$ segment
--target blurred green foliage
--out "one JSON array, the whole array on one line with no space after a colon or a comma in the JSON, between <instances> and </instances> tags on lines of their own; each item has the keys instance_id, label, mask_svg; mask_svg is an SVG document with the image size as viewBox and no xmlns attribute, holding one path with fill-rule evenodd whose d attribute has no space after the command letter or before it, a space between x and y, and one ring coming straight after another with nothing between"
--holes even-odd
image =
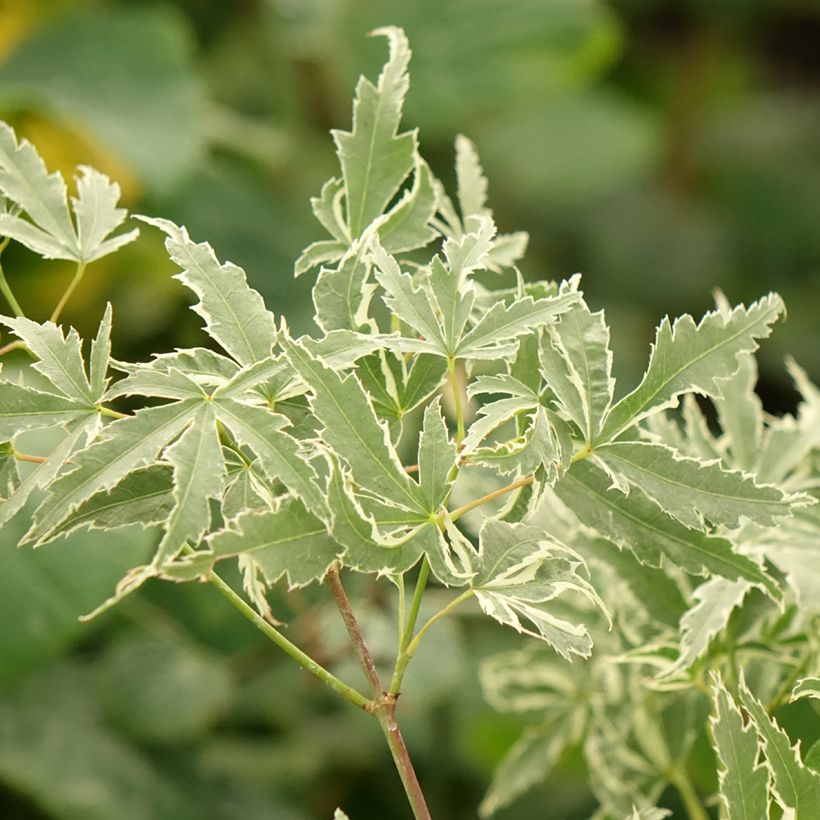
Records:
<instances>
[{"instance_id":1,"label":"blurred green foliage","mask_svg":"<svg viewBox=\"0 0 820 820\"><path fill-rule=\"evenodd\" d=\"M607 307L624 379L636 379L659 315L704 311L716 286L738 302L776 288L785 298L791 318L762 349L763 402L776 413L794 402L781 362L788 351L816 378L820 372L817 318L820 294L820 8L814 0L611 0L418 0L317 0L165 1L27 0L0 4L0 114L37 145L49 164L70 176L78 163L92 164L121 182L129 209L169 217L246 269L251 283L299 331L310 330L309 277L292 280L292 261L316 234L308 201L332 170L331 127L348 127L352 89L359 72L373 72L383 58L382 45L362 38L366 31L391 22L406 27L414 52L407 124L420 127L423 152L441 179L451 179L453 136L463 131L477 143L490 181L492 202L501 230L527 229L532 237L524 273L560 277L581 269L590 305ZM340 803L355 820L403 816L402 797L378 733L364 716L340 705L260 638L208 589L155 585L88 626L76 621L109 594L117 578L151 545L152 531L80 535L34 555L15 552L12 525L0 537L0 816L13 819L328 818ZM472 818L491 771L524 723L495 713L481 699L476 670L480 659L510 646L500 629L473 622L468 613L437 628L415 662L402 703L407 735L435 817ZM86 336L95 329L106 299L115 304L114 355L126 359L201 342L197 318L190 314L157 235L147 231L138 243L94 266L64 316ZM320 590L284 595L273 604L292 636L340 673L356 680L339 621ZM4 269L30 316L44 319L72 274L62 263L46 263L13 246L4 253ZM586 817L593 805L571 756L550 781L499 818ZM376 655L393 644L384 613L394 604L363 586L373 605L361 616Z\"/></svg>"}]
</instances>

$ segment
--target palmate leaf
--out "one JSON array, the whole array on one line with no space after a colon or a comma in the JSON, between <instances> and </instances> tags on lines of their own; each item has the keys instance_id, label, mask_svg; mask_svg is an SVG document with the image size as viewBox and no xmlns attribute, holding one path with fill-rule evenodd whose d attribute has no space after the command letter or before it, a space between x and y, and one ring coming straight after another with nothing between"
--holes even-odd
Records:
<instances>
[{"instance_id":1,"label":"palmate leaf","mask_svg":"<svg viewBox=\"0 0 820 820\"><path fill-rule=\"evenodd\" d=\"M411 55L407 39L402 30L393 26L376 30L372 34L388 37L390 55L375 86L363 76L358 81L353 107L353 124L351 132L333 131L333 136L337 145L344 183L347 224L352 238L358 237L367 226L382 213L413 167L417 141L415 132L398 133L404 99L409 87L407 68Z\"/></svg>"},{"instance_id":2,"label":"palmate leaf","mask_svg":"<svg viewBox=\"0 0 820 820\"><path fill-rule=\"evenodd\" d=\"M710 573L734 580L743 579L763 587L775 598L780 598L780 592L771 578L751 559L734 551L729 540L689 529L668 515L639 489L633 488L627 497L617 490L610 490L611 479L603 469L586 459L577 462L555 486L555 493L581 520L621 547L628 547L641 562L654 567L661 567L666 560L696 575Z\"/></svg>"},{"instance_id":3,"label":"palmate leaf","mask_svg":"<svg viewBox=\"0 0 820 820\"><path fill-rule=\"evenodd\" d=\"M327 508L318 481L316 471L307 459L302 455L298 441L281 429L290 423L286 416L269 412L266 408L253 406L231 399L215 399L213 403L217 417L231 432L240 444L249 447L257 455L261 469L272 480L279 480L293 493L302 500L306 507L315 515L325 517Z\"/></svg>"},{"instance_id":4,"label":"palmate leaf","mask_svg":"<svg viewBox=\"0 0 820 820\"><path fill-rule=\"evenodd\" d=\"M142 220L167 233L165 245L171 259L183 269L176 277L194 292L201 300L192 307L205 321L207 331L239 364L251 364L270 356L276 335L273 315L267 310L259 293L248 286L244 271L231 263L220 264L208 243L193 243L185 229L168 220L140 216Z\"/></svg>"},{"instance_id":5,"label":"palmate leaf","mask_svg":"<svg viewBox=\"0 0 820 820\"><path fill-rule=\"evenodd\" d=\"M127 211L117 207L121 189L104 175L88 167L80 166L76 197L71 198L76 221L76 228L69 211L65 183L58 171L48 175L44 162L34 147L26 140L17 141L14 131L6 123L0 123L0 191L21 208L28 218L8 212L0 214L0 236L11 237L45 258L70 260L87 264L112 252L135 239L139 233L137 229L108 238L124 221Z\"/></svg>"},{"instance_id":6,"label":"palmate leaf","mask_svg":"<svg viewBox=\"0 0 820 820\"><path fill-rule=\"evenodd\" d=\"M321 360L310 355L303 345L293 339L283 330L280 336L280 343L290 364L311 390L310 406L313 412L323 426L323 440L349 464L354 481L359 487L378 498L383 498L397 507L417 514L419 523L425 523L428 515L420 488L404 471L384 427L379 422L365 392L353 374L343 377L325 365Z\"/></svg>"},{"instance_id":7,"label":"palmate leaf","mask_svg":"<svg viewBox=\"0 0 820 820\"><path fill-rule=\"evenodd\" d=\"M758 699L752 695L741 675L738 690L740 703L745 709L758 736L763 752L763 758L771 776L770 788L780 806L794 811L794 820L812 820L820 815L820 774L806 767L800 757L799 742L793 746L787 734L767 712Z\"/></svg>"},{"instance_id":8,"label":"palmate leaf","mask_svg":"<svg viewBox=\"0 0 820 820\"><path fill-rule=\"evenodd\" d=\"M73 468L51 484L47 496L35 513L34 521L24 540L38 545L53 538L53 531L82 503L98 492L112 487L131 471L154 461L162 448L176 437L187 426L200 403L192 398L171 404L142 409L130 417L116 421L104 428L97 440L84 450L71 456Z\"/></svg>"},{"instance_id":9,"label":"palmate leaf","mask_svg":"<svg viewBox=\"0 0 820 820\"><path fill-rule=\"evenodd\" d=\"M588 658L593 642L583 624L574 624L551 614L545 605L567 591L578 592L595 606L604 607L582 570L584 560L570 549L548 538L540 528L487 519L481 529L479 541L478 570L471 583L482 610L495 619L523 633L542 639L569 661L574 655Z\"/></svg>"},{"instance_id":10,"label":"palmate leaf","mask_svg":"<svg viewBox=\"0 0 820 820\"><path fill-rule=\"evenodd\" d=\"M710 728L714 747L720 764L719 777L722 808L721 816L728 820L756 820L767 817L769 813L769 799L768 795L769 775L764 765L757 765L758 751L757 735L752 724L746 726L737 705L719 677L714 674L712 682L712 693L714 712L710 720Z\"/></svg>"},{"instance_id":11,"label":"palmate leaf","mask_svg":"<svg viewBox=\"0 0 820 820\"><path fill-rule=\"evenodd\" d=\"M735 375L740 365L737 357L757 349L756 339L766 338L771 331L771 325L784 310L780 296L770 294L747 308L741 305L735 308L728 317L718 311L707 313L697 326L691 316L686 315L675 320L673 325L666 317L658 328L647 371L638 387L612 407L594 444L599 444L616 437L623 431L659 409L671 406L683 392L696 392L711 396L719 395L722 381Z\"/></svg>"},{"instance_id":12,"label":"palmate leaf","mask_svg":"<svg viewBox=\"0 0 820 820\"><path fill-rule=\"evenodd\" d=\"M793 503L810 503L809 497L791 498L774 486L758 485L750 475L724 469L718 461L705 462L680 456L672 449L660 444L644 442L615 442L595 448L596 455L613 470L621 474L655 501L668 513L690 528L704 528L703 517L715 524L735 527L742 517L763 524L772 524L780 517L791 515Z\"/></svg>"},{"instance_id":13,"label":"palmate leaf","mask_svg":"<svg viewBox=\"0 0 820 820\"><path fill-rule=\"evenodd\" d=\"M188 580L205 575L217 561L242 555L250 556L261 571L270 586L286 575L289 587L300 587L322 578L344 549L327 531L326 525L307 510L298 498L285 499L275 510L245 512L233 520L229 528L216 532L207 538L207 550L200 550L164 567L163 575L178 580Z\"/></svg>"},{"instance_id":14,"label":"palmate leaf","mask_svg":"<svg viewBox=\"0 0 820 820\"><path fill-rule=\"evenodd\" d=\"M688 668L700 657L706 653L713 638L725 628L733 611L741 605L752 586L745 580L730 580L715 576L697 587L693 594L696 603L682 617L680 623L680 650L678 658L671 667L663 672L659 677L670 677Z\"/></svg>"}]
</instances>

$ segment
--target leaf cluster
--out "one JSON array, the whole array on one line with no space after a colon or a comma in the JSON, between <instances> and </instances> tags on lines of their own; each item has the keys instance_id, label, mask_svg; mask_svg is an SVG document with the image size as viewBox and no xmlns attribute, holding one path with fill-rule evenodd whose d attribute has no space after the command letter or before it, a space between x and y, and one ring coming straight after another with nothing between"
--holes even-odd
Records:
<instances>
[{"instance_id":1,"label":"leaf cluster","mask_svg":"<svg viewBox=\"0 0 820 820\"><path fill-rule=\"evenodd\" d=\"M181 283L194 293L209 345L161 353L144 363L112 359L110 305L86 356L76 331L19 316L0 319L34 357L32 368L0 382L1 521L7 521L36 496L38 503L22 543L39 547L81 529L158 528L153 558L125 576L103 609L154 578L180 582L211 580L222 562L238 559L248 597L263 618L273 619L265 592L282 580L291 588L317 583L344 569L395 584L402 602L393 695L421 637L439 616L470 598L493 620L544 643L488 662L483 683L498 708L543 713L502 763L482 809L488 815L548 774L566 746L581 745L603 817L661 817L654 804L670 782L686 794L685 759L703 721L705 691L715 712L712 727L728 817L759 817L769 798L807 818L817 815L817 774L805 766L735 668L760 654L779 671L767 684L777 707L794 668L804 676L794 696L816 696L818 575L806 570L807 554L817 557L820 394L794 362L789 366L804 399L797 417L766 418L754 393L754 352L785 309L775 293L731 308L720 295L715 309L696 322L690 315L660 321L643 379L618 399L606 318L586 304L577 275L562 282L525 281L515 266L527 248L524 234L499 234L487 203L488 187L474 146L464 136L455 140L456 197L451 199L421 156L416 132L399 130L411 52L402 30L388 27L389 57L376 83L362 77L356 89L351 130L334 132L340 170L311 202L315 216L329 236L312 244L295 264L296 276L318 268L313 293L318 334L295 337L248 284L245 272L168 220L142 217L161 232ZM110 236L125 218L114 183L83 168L70 209L61 177L49 173L33 147L0 128L0 189L8 199L0 233L45 256L87 264L136 238L136 230ZM415 574L421 597L428 575L455 596L442 612L416 632L417 607L403 610L405 580ZM26 476L17 475L19 435L44 428L61 429L63 438ZM695 396L711 399L722 431L716 435ZM673 738L667 728L683 714L687 731ZM584 682L566 663L584 663ZM731 692L716 675L734 675ZM117 410L125 396L134 412ZM752 717L744 726L737 703Z\"/></svg>"}]
</instances>

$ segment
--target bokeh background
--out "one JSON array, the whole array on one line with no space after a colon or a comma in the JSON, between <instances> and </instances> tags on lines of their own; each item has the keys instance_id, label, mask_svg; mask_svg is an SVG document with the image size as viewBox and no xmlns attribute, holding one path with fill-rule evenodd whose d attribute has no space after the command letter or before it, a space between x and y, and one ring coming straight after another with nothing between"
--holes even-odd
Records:
<instances>
[{"instance_id":1,"label":"bokeh background","mask_svg":"<svg viewBox=\"0 0 820 820\"><path fill-rule=\"evenodd\" d=\"M130 210L167 216L244 268L273 310L299 331L310 331L310 276L293 281L292 264L305 244L322 235L307 204L336 166L328 128L349 126L352 89L359 72L375 73L384 58L384 42L363 36L381 24L404 25L414 50L406 124L420 127L422 151L440 179L452 180L453 136L464 132L477 144L490 181L490 196L501 230L529 230L528 277L560 278L581 270L589 304L608 310L622 391L641 375L656 322L665 313L704 312L718 286L734 301L748 301L774 288L785 297L790 316L761 350L761 396L773 414L791 410L796 400L781 363L789 352L818 380L820 368L820 6L816 0L171 0L3 0L0 4L0 113L70 179L77 164L90 163L119 181ZM21 515L0 538L0 816L11 820L321 819L341 803L355 820L405 817L406 810L377 726L327 694L255 634L211 589L153 584L89 626L78 622L149 549L153 533L92 533L31 553L11 548L26 523ZM479 659L508 646L507 635L468 614L436 628L418 660L401 703L408 735L436 817L471 819L493 768L520 731L521 720L496 714L481 699L476 670ZM115 307L114 355L125 360L202 341L198 322L155 233L146 228L140 241L93 265L63 318L88 336L109 299ZM320 590L278 596L274 610L288 622L288 634L353 678L338 619ZM45 263L12 246L3 255L4 269L29 316L45 319L72 274L61 262ZM506 818L586 817L594 806L571 754L550 783L498 816ZM364 615L376 649L392 645L382 590L363 587L373 609Z\"/></svg>"}]
</instances>

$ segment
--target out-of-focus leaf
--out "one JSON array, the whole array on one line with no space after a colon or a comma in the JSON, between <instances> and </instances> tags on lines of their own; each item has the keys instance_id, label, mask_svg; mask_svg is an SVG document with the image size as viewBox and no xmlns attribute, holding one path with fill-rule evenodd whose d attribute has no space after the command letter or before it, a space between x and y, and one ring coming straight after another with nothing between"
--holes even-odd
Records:
<instances>
[{"instance_id":1,"label":"out-of-focus leaf","mask_svg":"<svg viewBox=\"0 0 820 820\"><path fill-rule=\"evenodd\" d=\"M179 820L195 820L201 816L202 806L138 752L124 743L103 725L94 702L93 682L81 668L67 665L49 667L15 685L0 701L0 780L16 791L26 795L49 817L59 820L142 820L147 817L173 817Z\"/></svg>"},{"instance_id":2,"label":"out-of-focus leaf","mask_svg":"<svg viewBox=\"0 0 820 820\"><path fill-rule=\"evenodd\" d=\"M155 743L179 743L202 735L230 704L232 682L224 660L180 639L163 639L135 634L125 636L114 643L98 663L97 678L104 714L119 729L137 740Z\"/></svg>"}]
</instances>

